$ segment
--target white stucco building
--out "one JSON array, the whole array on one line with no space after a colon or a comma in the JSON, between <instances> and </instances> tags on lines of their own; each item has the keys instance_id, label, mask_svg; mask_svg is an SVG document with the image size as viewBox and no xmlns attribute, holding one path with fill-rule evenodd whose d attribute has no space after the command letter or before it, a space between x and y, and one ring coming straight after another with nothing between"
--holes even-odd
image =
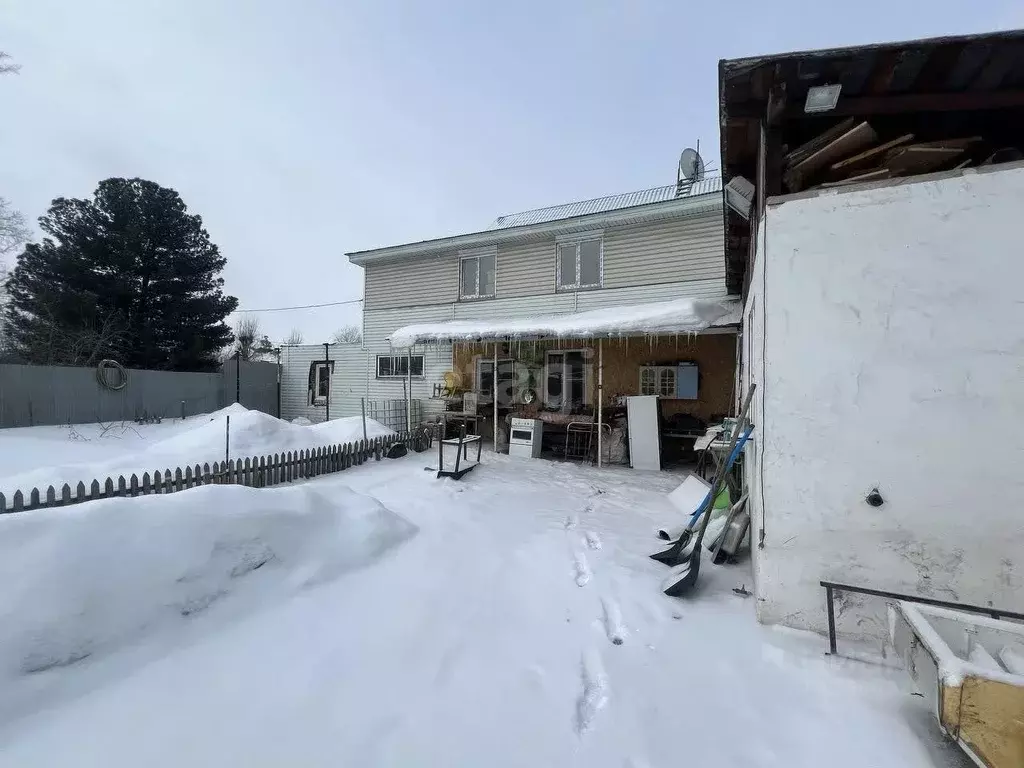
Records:
<instances>
[{"instance_id":1,"label":"white stucco building","mask_svg":"<svg viewBox=\"0 0 1024 768\"><path fill-rule=\"evenodd\" d=\"M747 219L733 208L726 215L728 282L745 299L740 381L757 386L751 417L758 428L746 456L758 617L763 621L824 631L827 609L821 580L1015 611L1024 611L1024 477L1020 469L1024 440L1017 426L1024 420L1024 267L1020 220L1024 207L1024 162L1011 162L1024 122L1019 108L1006 108L1002 88L1019 87L1019 67L997 80L984 53L1023 45L1020 32L982 38L963 38L725 62L721 66L723 168L728 178L741 175L753 181L757 191ZM809 183L792 170L804 156L793 150L836 124L840 132L868 122L871 148L912 134L928 140L920 156L970 137L966 151L942 161L949 170L837 185ZM884 600L847 593L835 605L840 634L885 637ZM809 116L803 109L808 86L845 81L833 118ZM928 88L952 93L978 83L985 76L988 90L927 98L908 85L929 77ZM896 93L886 90L901 74L879 70L912 59L918 67ZM875 152L876 179L898 166L884 146ZM818 180L828 180L829 165L819 164Z\"/></svg>"}]
</instances>

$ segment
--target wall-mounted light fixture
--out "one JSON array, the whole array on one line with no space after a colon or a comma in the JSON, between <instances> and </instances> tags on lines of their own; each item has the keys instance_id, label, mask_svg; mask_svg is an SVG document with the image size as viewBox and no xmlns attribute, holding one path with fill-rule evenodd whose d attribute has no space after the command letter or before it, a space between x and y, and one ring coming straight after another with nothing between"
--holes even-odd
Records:
<instances>
[{"instance_id":1,"label":"wall-mounted light fixture","mask_svg":"<svg viewBox=\"0 0 1024 768\"><path fill-rule=\"evenodd\" d=\"M805 113L814 113L831 111L836 107L841 89L841 84L829 84L827 85L817 86L811 87L808 91L804 109Z\"/></svg>"}]
</instances>

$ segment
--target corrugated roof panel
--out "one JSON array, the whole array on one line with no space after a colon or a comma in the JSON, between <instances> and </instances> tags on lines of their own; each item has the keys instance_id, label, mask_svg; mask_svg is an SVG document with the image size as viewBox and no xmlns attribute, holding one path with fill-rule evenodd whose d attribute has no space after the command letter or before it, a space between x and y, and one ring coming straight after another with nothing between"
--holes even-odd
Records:
<instances>
[{"instance_id":1,"label":"corrugated roof panel","mask_svg":"<svg viewBox=\"0 0 1024 768\"><path fill-rule=\"evenodd\" d=\"M711 177L692 185L688 193L677 195L677 185L671 185L554 206L501 216L488 228L492 230L531 225L662 202L687 197L695 197L722 191L722 177Z\"/></svg>"}]
</instances>

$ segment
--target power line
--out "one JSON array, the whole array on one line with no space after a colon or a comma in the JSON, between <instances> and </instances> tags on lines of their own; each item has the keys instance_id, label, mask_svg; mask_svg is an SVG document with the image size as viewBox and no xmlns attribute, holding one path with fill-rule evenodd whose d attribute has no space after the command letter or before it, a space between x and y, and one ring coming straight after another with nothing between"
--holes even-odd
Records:
<instances>
[{"instance_id":1,"label":"power line","mask_svg":"<svg viewBox=\"0 0 1024 768\"><path fill-rule=\"evenodd\" d=\"M255 309L236 309L233 313L275 312L317 308L363 303L363 298L351 300L305 305Z\"/></svg>"}]
</instances>

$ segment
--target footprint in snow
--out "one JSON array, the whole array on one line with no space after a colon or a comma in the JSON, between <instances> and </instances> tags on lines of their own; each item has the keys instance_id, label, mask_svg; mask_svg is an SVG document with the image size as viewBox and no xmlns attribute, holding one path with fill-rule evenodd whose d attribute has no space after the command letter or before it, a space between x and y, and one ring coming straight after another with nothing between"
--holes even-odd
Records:
<instances>
[{"instance_id":1,"label":"footprint in snow","mask_svg":"<svg viewBox=\"0 0 1024 768\"><path fill-rule=\"evenodd\" d=\"M610 641L615 645L622 645L628 632L622 620L621 611L616 601L610 598L602 597L601 600L603 611L603 622L606 635Z\"/></svg>"},{"instance_id":2,"label":"footprint in snow","mask_svg":"<svg viewBox=\"0 0 1024 768\"><path fill-rule=\"evenodd\" d=\"M585 535L585 540L588 547L592 550L602 550L602 542L598 534L592 531L587 531Z\"/></svg>"},{"instance_id":3,"label":"footprint in snow","mask_svg":"<svg viewBox=\"0 0 1024 768\"><path fill-rule=\"evenodd\" d=\"M591 650L584 653L581 662L581 692L577 702L576 720L575 725L577 734L581 736L589 730L597 714L606 704L608 700L608 691L607 678L600 657L596 651Z\"/></svg>"},{"instance_id":4,"label":"footprint in snow","mask_svg":"<svg viewBox=\"0 0 1024 768\"><path fill-rule=\"evenodd\" d=\"M571 530L577 527L578 523L578 517L575 515L568 515L565 519L563 525L566 530Z\"/></svg>"},{"instance_id":5,"label":"footprint in snow","mask_svg":"<svg viewBox=\"0 0 1024 768\"><path fill-rule=\"evenodd\" d=\"M574 554L575 575L575 581L578 587L583 587L588 583L592 575L585 554L581 551Z\"/></svg>"}]
</instances>

